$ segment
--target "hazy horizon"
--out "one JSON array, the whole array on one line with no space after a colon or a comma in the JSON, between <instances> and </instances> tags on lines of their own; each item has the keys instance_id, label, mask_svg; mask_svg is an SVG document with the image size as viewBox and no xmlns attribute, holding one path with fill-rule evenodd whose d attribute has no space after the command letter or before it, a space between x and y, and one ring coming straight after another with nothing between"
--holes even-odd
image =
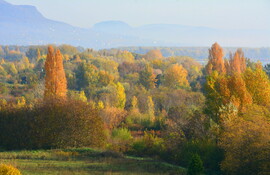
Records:
<instances>
[{"instance_id":1,"label":"hazy horizon","mask_svg":"<svg viewBox=\"0 0 270 175\"><path fill-rule=\"evenodd\" d=\"M203 1L195 0L186 1L184 0L131 0L116 0L112 1L108 0L99 0L98 2L93 0L71 0L67 1L63 0L48 0L44 1L34 0L6 0L7 2L18 5L33 5L47 18L67 23L77 27L88 28L99 22L112 20L123 21L134 27L135 27L147 24L176 24L192 26L200 26L221 29L230 29L234 30L241 29L245 29L270 30L270 26L269 19L270 13L269 9L270 5L270 1L264 0L249 0L245 1L235 0L222 0L218 1L208 0Z\"/></svg>"}]
</instances>

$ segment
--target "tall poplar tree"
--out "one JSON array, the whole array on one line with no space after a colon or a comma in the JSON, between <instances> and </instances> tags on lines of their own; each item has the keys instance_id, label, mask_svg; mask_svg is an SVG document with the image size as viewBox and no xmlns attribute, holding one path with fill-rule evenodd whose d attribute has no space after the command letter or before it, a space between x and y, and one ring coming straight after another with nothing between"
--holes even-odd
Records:
<instances>
[{"instance_id":1,"label":"tall poplar tree","mask_svg":"<svg viewBox=\"0 0 270 175\"><path fill-rule=\"evenodd\" d=\"M224 52L220 45L218 43L214 43L209 51L209 60L207 65L206 66L206 71L209 76L213 71L217 71L219 74L226 73L226 71L224 62L223 58L224 56Z\"/></svg>"},{"instance_id":2,"label":"tall poplar tree","mask_svg":"<svg viewBox=\"0 0 270 175\"><path fill-rule=\"evenodd\" d=\"M64 69L63 65L63 61L62 56L60 50L58 50L55 52L52 46L49 46L48 51L47 58L45 64L45 69L46 73L45 80L45 85L44 98L61 98L65 99L66 98L67 88L67 83Z\"/></svg>"}]
</instances>

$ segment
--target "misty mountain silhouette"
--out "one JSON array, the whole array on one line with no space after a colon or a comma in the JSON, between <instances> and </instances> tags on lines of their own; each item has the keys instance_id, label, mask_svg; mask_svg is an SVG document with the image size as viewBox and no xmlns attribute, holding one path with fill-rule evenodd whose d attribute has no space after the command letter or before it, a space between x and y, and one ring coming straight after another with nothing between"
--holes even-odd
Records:
<instances>
[{"instance_id":1,"label":"misty mountain silhouette","mask_svg":"<svg viewBox=\"0 0 270 175\"><path fill-rule=\"evenodd\" d=\"M9 44L22 45L27 45L46 44L50 43L55 44L71 44L77 46L91 47L97 49L118 47L125 46L209 46L216 41L220 42L223 46L269 46L270 40L270 31L262 30L223 30L204 27L197 27L172 24L151 24L138 27L132 27L121 21L106 21L95 24L92 28L86 29L73 26L65 23L52 20L45 18L34 6L24 5L13 5L3 0L0 0L0 44L5 45Z\"/></svg>"}]
</instances>

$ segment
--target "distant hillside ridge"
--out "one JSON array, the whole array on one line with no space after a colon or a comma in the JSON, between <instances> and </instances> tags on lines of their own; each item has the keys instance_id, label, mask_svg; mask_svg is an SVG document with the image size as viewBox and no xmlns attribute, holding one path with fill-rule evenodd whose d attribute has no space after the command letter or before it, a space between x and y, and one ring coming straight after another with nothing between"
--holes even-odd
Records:
<instances>
[{"instance_id":1,"label":"distant hillside ridge","mask_svg":"<svg viewBox=\"0 0 270 175\"><path fill-rule=\"evenodd\" d=\"M91 28L87 29L73 26L65 23L52 20L46 18L38 11L36 7L27 5L13 5L3 0L0 0L0 45L33 45L56 44L68 44L76 46L80 46L97 49L106 49L118 47L143 46L182 47L207 47L216 42L220 43L224 47L228 46L251 47L270 47L270 30L229 30L217 29L200 26L188 26L176 24L150 24L134 27L122 21L103 21L96 24Z\"/></svg>"},{"instance_id":2,"label":"distant hillside ridge","mask_svg":"<svg viewBox=\"0 0 270 175\"><path fill-rule=\"evenodd\" d=\"M139 54L144 54L151 50L158 49L162 52L163 56L167 57L172 56L189 56L198 60L201 60L201 62L207 61L208 56L209 54L209 50L208 52L209 47L121 47L116 49L125 50ZM245 55L245 57L250 59L253 61L261 61L263 64L270 63L270 47L265 47L263 48L242 48L243 51ZM234 53L238 48L239 47L224 47L225 57L229 59L230 53Z\"/></svg>"}]
</instances>

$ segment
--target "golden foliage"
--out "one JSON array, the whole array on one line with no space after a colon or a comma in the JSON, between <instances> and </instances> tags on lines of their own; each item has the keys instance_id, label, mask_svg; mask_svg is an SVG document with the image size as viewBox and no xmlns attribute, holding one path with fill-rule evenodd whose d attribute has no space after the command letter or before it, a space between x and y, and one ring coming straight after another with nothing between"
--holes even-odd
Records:
<instances>
[{"instance_id":1,"label":"golden foliage","mask_svg":"<svg viewBox=\"0 0 270 175\"><path fill-rule=\"evenodd\" d=\"M59 49L55 53L52 46L49 46L48 51L47 58L45 64L46 77L45 78L45 85L44 98L66 98L67 88L67 83L64 69L63 64L62 56Z\"/></svg>"},{"instance_id":2,"label":"golden foliage","mask_svg":"<svg viewBox=\"0 0 270 175\"><path fill-rule=\"evenodd\" d=\"M0 165L0 175L21 175L20 171L11 165L1 164Z\"/></svg>"},{"instance_id":3,"label":"golden foliage","mask_svg":"<svg viewBox=\"0 0 270 175\"><path fill-rule=\"evenodd\" d=\"M244 73L246 69L246 62L243 51L240 49L239 49L235 52L234 56L231 56L230 60L230 64L228 68L226 65L227 72L229 73L233 73L235 72L240 73Z\"/></svg>"},{"instance_id":4,"label":"golden foliage","mask_svg":"<svg viewBox=\"0 0 270 175\"><path fill-rule=\"evenodd\" d=\"M244 79L248 90L252 96L254 103L260 105L266 106L270 106L270 81L266 73L258 66L255 70L253 70L249 68L245 71L244 75Z\"/></svg>"},{"instance_id":5,"label":"golden foliage","mask_svg":"<svg viewBox=\"0 0 270 175\"><path fill-rule=\"evenodd\" d=\"M189 87L189 83L187 79L188 73L183 67L183 66L178 64L174 64L165 71L164 76L165 82L164 80L164 85L170 88L176 89L181 88L187 88Z\"/></svg>"},{"instance_id":6,"label":"golden foliage","mask_svg":"<svg viewBox=\"0 0 270 175\"><path fill-rule=\"evenodd\" d=\"M221 165L222 169L229 174L236 175L244 175L248 174L251 175L264 174L268 172L270 164L270 124L269 120L265 116L265 111L261 107L257 106L249 106L248 110L244 114L243 112L243 117L239 117L238 115L232 114L222 118L222 125L223 131L220 138L219 145L224 149L225 153L225 158Z\"/></svg>"},{"instance_id":7,"label":"golden foliage","mask_svg":"<svg viewBox=\"0 0 270 175\"><path fill-rule=\"evenodd\" d=\"M150 60L158 59L162 59L163 57L163 56L160 50L150 50L149 52L145 54L145 59Z\"/></svg>"},{"instance_id":8,"label":"golden foliage","mask_svg":"<svg viewBox=\"0 0 270 175\"><path fill-rule=\"evenodd\" d=\"M149 116L150 121L153 122L155 121L155 108L154 103L151 96L148 96L147 101L147 106L148 108L147 112Z\"/></svg>"},{"instance_id":9,"label":"golden foliage","mask_svg":"<svg viewBox=\"0 0 270 175\"><path fill-rule=\"evenodd\" d=\"M126 95L124 86L119 82L116 84L117 101L116 107L123 109L125 108L126 99Z\"/></svg>"},{"instance_id":10,"label":"golden foliage","mask_svg":"<svg viewBox=\"0 0 270 175\"><path fill-rule=\"evenodd\" d=\"M123 122L125 120L127 113L125 110L119 108L111 107L107 107L102 110L101 111L101 116L103 120L104 121L107 128L110 129L110 130L119 126L121 122Z\"/></svg>"},{"instance_id":11,"label":"golden foliage","mask_svg":"<svg viewBox=\"0 0 270 175\"><path fill-rule=\"evenodd\" d=\"M223 50L218 43L214 43L209 51L209 60L207 65L206 66L206 71L209 76L215 69L219 74L226 73L226 71L223 58L224 56L224 52Z\"/></svg>"}]
</instances>

